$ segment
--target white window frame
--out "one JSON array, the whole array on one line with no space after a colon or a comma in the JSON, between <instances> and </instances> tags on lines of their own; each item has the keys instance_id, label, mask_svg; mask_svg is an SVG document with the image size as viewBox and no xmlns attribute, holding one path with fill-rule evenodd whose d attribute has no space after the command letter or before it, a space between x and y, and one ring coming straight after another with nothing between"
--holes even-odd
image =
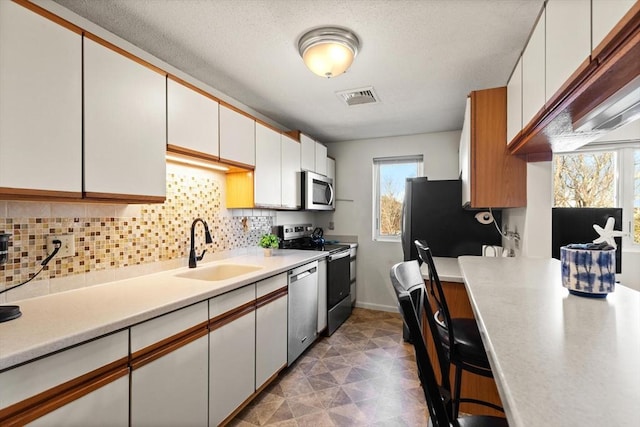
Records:
<instances>
[{"instance_id":1,"label":"white window frame","mask_svg":"<svg viewBox=\"0 0 640 427\"><path fill-rule=\"evenodd\" d=\"M401 235L394 236L384 235L380 234L380 185L380 166L384 165L406 163L417 163L417 177L423 176L424 156L420 154L418 155L411 155L384 157L374 158L372 163L373 169L373 187L372 240L382 242L400 242Z\"/></svg>"},{"instance_id":2,"label":"white window frame","mask_svg":"<svg viewBox=\"0 0 640 427\"><path fill-rule=\"evenodd\" d=\"M616 229L621 229L625 234L622 239L622 248L623 252L640 252L640 243L633 242L633 214L634 192L634 159L633 154L634 150L640 150L640 141L624 143L623 142L595 144L570 152L562 152L556 154L565 155L613 151L617 153L616 158L616 196L615 196L617 207L623 208L623 225L616 224Z\"/></svg>"}]
</instances>

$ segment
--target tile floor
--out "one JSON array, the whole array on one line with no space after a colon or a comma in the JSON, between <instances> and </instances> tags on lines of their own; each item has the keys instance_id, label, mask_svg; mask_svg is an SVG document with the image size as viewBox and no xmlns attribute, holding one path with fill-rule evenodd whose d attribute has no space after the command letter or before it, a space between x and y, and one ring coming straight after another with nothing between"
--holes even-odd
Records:
<instances>
[{"instance_id":1,"label":"tile floor","mask_svg":"<svg viewBox=\"0 0 640 427\"><path fill-rule=\"evenodd\" d=\"M413 347L402 340L402 321L399 314L361 309L354 309L351 317L330 337L321 338L275 381L231 421L230 425L240 427L265 426L316 426L426 426L428 422L428 412L417 375Z\"/></svg>"}]
</instances>

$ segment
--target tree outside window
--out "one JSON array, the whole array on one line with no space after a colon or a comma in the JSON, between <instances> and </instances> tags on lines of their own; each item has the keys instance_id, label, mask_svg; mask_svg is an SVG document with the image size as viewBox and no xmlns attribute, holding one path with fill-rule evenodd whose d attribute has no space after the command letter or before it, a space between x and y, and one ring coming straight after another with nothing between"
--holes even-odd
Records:
<instances>
[{"instance_id":1,"label":"tree outside window","mask_svg":"<svg viewBox=\"0 0 640 427\"><path fill-rule=\"evenodd\" d=\"M597 153L563 154L554 156L554 206L559 207L616 207L616 152L599 152Z\"/></svg>"},{"instance_id":2,"label":"tree outside window","mask_svg":"<svg viewBox=\"0 0 640 427\"><path fill-rule=\"evenodd\" d=\"M406 178L416 177L422 175L422 156L404 156L378 159L374 159L374 219L374 236L375 240L399 241L401 231L402 209L403 204Z\"/></svg>"}]
</instances>

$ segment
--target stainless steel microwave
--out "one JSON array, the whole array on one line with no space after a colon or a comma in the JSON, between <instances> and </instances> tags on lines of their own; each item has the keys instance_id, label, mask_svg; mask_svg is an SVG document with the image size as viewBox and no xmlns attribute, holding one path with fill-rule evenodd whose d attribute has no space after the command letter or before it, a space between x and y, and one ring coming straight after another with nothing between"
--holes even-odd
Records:
<instances>
[{"instance_id":1,"label":"stainless steel microwave","mask_svg":"<svg viewBox=\"0 0 640 427\"><path fill-rule=\"evenodd\" d=\"M302 193L303 209L308 210L335 210L335 193L332 179L322 175L308 171L303 171L301 175L302 177Z\"/></svg>"}]
</instances>

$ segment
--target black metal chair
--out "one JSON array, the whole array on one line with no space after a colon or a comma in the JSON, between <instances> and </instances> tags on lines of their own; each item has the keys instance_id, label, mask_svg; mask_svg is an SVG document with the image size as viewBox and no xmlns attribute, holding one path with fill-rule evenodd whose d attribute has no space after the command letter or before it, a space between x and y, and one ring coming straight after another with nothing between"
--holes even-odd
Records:
<instances>
[{"instance_id":1,"label":"black metal chair","mask_svg":"<svg viewBox=\"0 0 640 427\"><path fill-rule=\"evenodd\" d=\"M469 416L458 418L451 418L449 395L445 385L439 386L436 379L432 363L427 350L421 325L416 309L422 302L426 295L426 288L417 261L409 261L395 264L391 269L390 276L404 321L408 328L415 351L418 371L433 427L508 427L507 419L490 416ZM436 327L433 316L429 316L429 322L431 329ZM427 313L432 312L427 302L425 309ZM448 384L448 377L443 377L443 384Z\"/></svg>"},{"instance_id":2,"label":"black metal chair","mask_svg":"<svg viewBox=\"0 0 640 427\"><path fill-rule=\"evenodd\" d=\"M441 352L445 354L444 358L439 358L442 373L449 377L450 364L455 365L454 386L452 393L452 416L456 418L459 412L460 403L470 403L486 406L504 412L503 408L495 404L477 399L461 397L461 380L463 370L485 377L494 378L475 318L451 318L446 299L435 265L431 251L425 241L417 239L414 243L417 249L420 260L427 264L429 272L429 284L426 299L430 300L429 293L433 298L437 310L434 314L428 302L425 305L425 309L434 322L432 333L435 342L439 338L439 343L436 342L436 349L439 344L444 348Z\"/></svg>"}]
</instances>

